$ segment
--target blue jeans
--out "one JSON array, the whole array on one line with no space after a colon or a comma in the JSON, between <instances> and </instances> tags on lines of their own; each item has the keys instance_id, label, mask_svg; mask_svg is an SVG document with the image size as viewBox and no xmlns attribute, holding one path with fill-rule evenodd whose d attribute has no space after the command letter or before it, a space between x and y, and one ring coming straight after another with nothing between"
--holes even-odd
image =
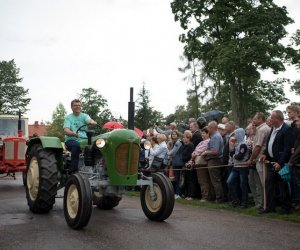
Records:
<instances>
[{"instance_id":1,"label":"blue jeans","mask_svg":"<svg viewBox=\"0 0 300 250\"><path fill-rule=\"evenodd\" d=\"M172 182L174 190L174 193L177 195L181 196L181 192L179 184L180 182L180 176L181 170L174 170L174 172L175 180L173 181ZM182 166L173 166L174 169L182 169Z\"/></svg>"},{"instance_id":2,"label":"blue jeans","mask_svg":"<svg viewBox=\"0 0 300 250\"><path fill-rule=\"evenodd\" d=\"M70 171L77 171L78 169L79 158L80 152L80 145L78 141L73 140L69 140L65 142L65 144L68 150L71 151L71 167Z\"/></svg>"},{"instance_id":3,"label":"blue jeans","mask_svg":"<svg viewBox=\"0 0 300 250\"><path fill-rule=\"evenodd\" d=\"M228 178L227 183L229 191L233 201L237 201L239 200L239 196L237 191L238 189L238 183L240 183L241 195L241 201L240 199L241 206L247 206L248 200L248 176L249 170L246 168L232 168L232 169Z\"/></svg>"}]
</instances>

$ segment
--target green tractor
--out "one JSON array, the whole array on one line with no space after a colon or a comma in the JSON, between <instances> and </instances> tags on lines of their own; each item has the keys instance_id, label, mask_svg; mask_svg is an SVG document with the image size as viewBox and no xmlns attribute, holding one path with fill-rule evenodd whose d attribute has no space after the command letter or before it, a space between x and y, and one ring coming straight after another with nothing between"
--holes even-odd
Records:
<instances>
[{"instance_id":1,"label":"green tractor","mask_svg":"<svg viewBox=\"0 0 300 250\"><path fill-rule=\"evenodd\" d=\"M154 173L146 175L139 171L140 140L138 136L133 130L127 129L117 129L104 134L97 134L90 126L82 127L78 130L86 130L87 137L81 143L81 152L79 163L79 171L75 173L69 172L70 162L70 157L69 153L65 152L59 139L55 137L47 137L43 136L29 140L26 155L27 166L26 175L26 196L29 208L34 213L46 213L50 211L54 204L58 189L64 188L64 196L63 201L64 213L67 224L74 229L80 229L86 226L89 222L94 205L101 209L111 209L117 206L125 192L126 187L131 186L141 186L140 196L142 209L147 217L151 220L158 221L162 221L168 218L172 213L174 206L174 191L170 182L166 176L161 173Z\"/></svg>"}]
</instances>

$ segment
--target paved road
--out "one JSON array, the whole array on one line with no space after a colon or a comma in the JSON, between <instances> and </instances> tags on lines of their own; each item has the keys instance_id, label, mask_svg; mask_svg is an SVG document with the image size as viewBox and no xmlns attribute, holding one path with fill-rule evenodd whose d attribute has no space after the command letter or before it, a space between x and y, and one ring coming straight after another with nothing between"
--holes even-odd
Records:
<instances>
[{"instance_id":1,"label":"paved road","mask_svg":"<svg viewBox=\"0 0 300 250\"><path fill-rule=\"evenodd\" d=\"M296 249L300 250L300 225L298 224L264 218L247 216L230 212L177 204L171 217L165 222L159 223L150 221L146 219L140 206L139 199L135 197L124 197L117 208L109 211L105 211L94 208L91 220L87 227L83 230L76 231L69 228L66 223L63 214L62 199L57 199L53 211L45 215L37 215L29 212L26 202L24 189L19 176L17 181L0 179L0 249L27 249L47 250L58 249L84 249L88 250L97 249L133 249L137 250L144 249L223 249Z\"/></svg>"}]
</instances>

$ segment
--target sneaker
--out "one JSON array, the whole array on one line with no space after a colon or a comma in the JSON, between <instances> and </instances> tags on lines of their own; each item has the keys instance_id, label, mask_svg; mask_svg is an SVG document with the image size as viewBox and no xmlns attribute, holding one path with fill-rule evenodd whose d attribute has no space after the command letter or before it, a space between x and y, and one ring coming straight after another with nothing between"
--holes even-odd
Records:
<instances>
[{"instance_id":1,"label":"sneaker","mask_svg":"<svg viewBox=\"0 0 300 250\"><path fill-rule=\"evenodd\" d=\"M177 199L182 198L178 195L176 193L174 197L176 198L174 199Z\"/></svg>"},{"instance_id":2,"label":"sneaker","mask_svg":"<svg viewBox=\"0 0 300 250\"><path fill-rule=\"evenodd\" d=\"M184 199L191 201L189 200L193 200L193 198L191 197L187 197Z\"/></svg>"},{"instance_id":3,"label":"sneaker","mask_svg":"<svg viewBox=\"0 0 300 250\"><path fill-rule=\"evenodd\" d=\"M206 199L201 199L200 201L201 203L208 202L208 200Z\"/></svg>"}]
</instances>

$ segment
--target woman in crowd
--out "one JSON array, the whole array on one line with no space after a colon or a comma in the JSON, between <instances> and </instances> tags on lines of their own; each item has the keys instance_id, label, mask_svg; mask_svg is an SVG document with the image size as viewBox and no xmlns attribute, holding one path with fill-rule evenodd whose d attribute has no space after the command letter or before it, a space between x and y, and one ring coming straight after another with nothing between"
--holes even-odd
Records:
<instances>
[{"instance_id":1,"label":"woman in crowd","mask_svg":"<svg viewBox=\"0 0 300 250\"><path fill-rule=\"evenodd\" d=\"M178 130L173 130L171 135L173 147L171 149L168 154L168 156L174 169L175 179L172 183L174 188L175 195L175 199L177 199L181 196L180 187L179 189L180 172L182 168L183 164L182 157L183 143L181 139L182 135Z\"/></svg>"},{"instance_id":2,"label":"woman in crowd","mask_svg":"<svg viewBox=\"0 0 300 250\"><path fill-rule=\"evenodd\" d=\"M182 157L183 163L184 165L190 161L191 159L192 153L194 150L194 146L191 140L192 140L192 132L188 130L186 130L183 135L183 139L184 145L182 151ZM185 184L185 195L187 200L192 200L196 195L196 185L194 177L191 170L187 170L184 172Z\"/></svg>"},{"instance_id":3,"label":"woman in crowd","mask_svg":"<svg viewBox=\"0 0 300 250\"><path fill-rule=\"evenodd\" d=\"M157 134L157 135L153 137L152 136L152 141L156 136L157 141L157 146L155 147L150 148L149 153L149 158L152 158L152 163L154 158L154 157L158 157L158 158L163 160L166 156L168 152L168 148L166 143L167 137L163 134ZM153 163L149 164L151 166L152 164Z\"/></svg>"},{"instance_id":4,"label":"woman in crowd","mask_svg":"<svg viewBox=\"0 0 300 250\"><path fill-rule=\"evenodd\" d=\"M228 188L232 199L232 204L235 208L240 205L241 208L247 208L248 198L248 176L249 170L244 163L249 159L249 151L245 139L245 129L239 128L234 131L234 136L230 138L230 142L234 148L234 153L232 156L232 162L234 165L230 174L227 181ZM238 183L240 183L241 195L241 199L239 199L237 191Z\"/></svg>"},{"instance_id":5,"label":"woman in crowd","mask_svg":"<svg viewBox=\"0 0 300 250\"><path fill-rule=\"evenodd\" d=\"M201 165L203 167L207 167L207 164L203 157L201 157L201 154L206 150L210 139L209 140L209 135L207 127L206 127L201 130L201 134L203 141L200 142L192 154L192 158L195 162L195 163L197 174L198 183L200 184L201 194L201 201L203 202L208 201L211 188L210 179L208 171L208 169L204 168L205 169L201 169Z\"/></svg>"}]
</instances>

